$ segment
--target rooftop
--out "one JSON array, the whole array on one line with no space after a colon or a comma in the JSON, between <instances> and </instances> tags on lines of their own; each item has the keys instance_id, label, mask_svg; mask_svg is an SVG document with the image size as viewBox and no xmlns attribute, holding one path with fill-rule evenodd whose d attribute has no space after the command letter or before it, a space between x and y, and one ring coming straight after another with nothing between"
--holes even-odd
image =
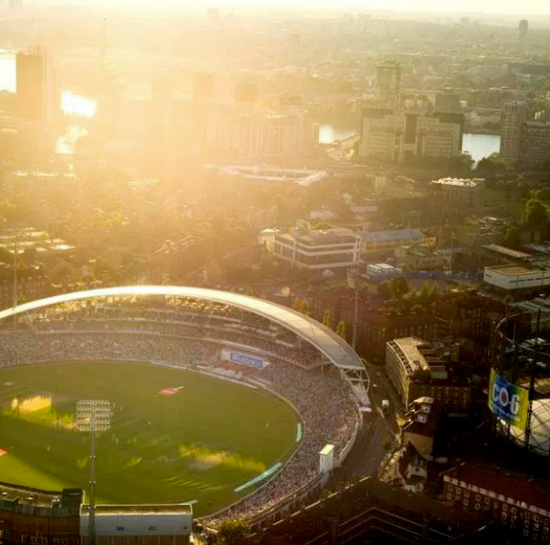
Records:
<instances>
[{"instance_id":1,"label":"rooftop","mask_svg":"<svg viewBox=\"0 0 550 545\"><path fill-rule=\"evenodd\" d=\"M206 165L206 169L212 169L233 176L241 176L250 180L254 180L268 182L277 182L294 183L301 186L307 186L313 184L326 178L328 174L326 171L318 170L294 169L282 168L277 167L240 165Z\"/></svg>"},{"instance_id":2,"label":"rooftop","mask_svg":"<svg viewBox=\"0 0 550 545\"><path fill-rule=\"evenodd\" d=\"M370 231L364 231L359 233L360 236L363 242L389 242L393 241L397 242L402 241L417 240L421 240L426 238L423 232L417 229L402 229L400 230Z\"/></svg>"},{"instance_id":3,"label":"rooftop","mask_svg":"<svg viewBox=\"0 0 550 545\"><path fill-rule=\"evenodd\" d=\"M419 244L415 245L407 247L407 254L422 257L437 255L437 252L431 247L425 244Z\"/></svg>"},{"instance_id":4,"label":"rooftop","mask_svg":"<svg viewBox=\"0 0 550 545\"><path fill-rule=\"evenodd\" d=\"M429 366L419 347L426 343L423 340L415 337L405 337L407 338L396 339L388 343L395 351L411 373L422 370L427 371L429 370Z\"/></svg>"},{"instance_id":5,"label":"rooftop","mask_svg":"<svg viewBox=\"0 0 550 545\"><path fill-rule=\"evenodd\" d=\"M434 402L434 398L422 397L411 402L406 414L407 421L402 427L404 432L421 435L428 437L435 437L441 416L441 408L438 403Z\"/></svg>"},{"instance_id":6,"label":"rooftop","mask_svg":"<svg viewBox=\"0 0 550 545\"><path fill-rule=\"evenodd\" d=\"M443 186L450 186L470 188L476 188L481 185L485 180L481 178L467 179L447 177L442 179L436 180L431 181L431 185L432 184Z\"/></svg>"},{"instance_id":7,"label":"rooftop","mask_svg":"<svg viewBox=\"0 0 550 545\"><path fill-rule=\"evenodd\" d=\"M519 251L515 250L496 244L490 244L486 245L483 245L482 248L489 251L499 253L512 258L517 259L527 259L531 258L531 255L524 252Z\"/></svg>"},{"instance_id":8,"label":"rooftop","mask_svg":"<svg viewBox=\"0 0 550 545\"><path fill-rule=\"evenodd\" d=\"M543 272L536 269L532 269L521 266L511 265L502 265L504 266L486 267L486 269L506 276L514 276L527 275L532 274L538 272Z\"/></svg>"},{"instance_id":9,"label":"rooftop","mask_svg":"<svg viewBox=\"0 0 550 545\"><path fill-rule=\"evenodd\" d=\"M192 506L189 504L137 504L115 505L95 505L95 515L101 517L102 515L119 516L133 516L156 515L160 514L167 515L173 515L192 514ZM89 505L85 504L81 506L81 515L89 515Z\"/></svg>"}]
</instances>

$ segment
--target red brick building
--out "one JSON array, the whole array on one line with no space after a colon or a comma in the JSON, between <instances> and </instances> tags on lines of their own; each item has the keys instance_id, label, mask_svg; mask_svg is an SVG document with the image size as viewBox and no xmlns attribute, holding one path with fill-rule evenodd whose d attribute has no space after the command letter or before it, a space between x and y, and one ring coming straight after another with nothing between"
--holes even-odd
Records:
<instances>
[{"instance_id":1,"label":"red brick building","mask_svg":"<svg viewBox=\"0 0 550 545\"><path fill-rule=\"evenodd\" d=\"M445 503L457 510L489 516L507 527L514 537L513 543L529 542L546 544L550 542L550 487L537 480L525 476L521 479L518 475L495 469L491 469L468 464L461 464L443 474L443 495Z\"/></svg>"}]
</instances>

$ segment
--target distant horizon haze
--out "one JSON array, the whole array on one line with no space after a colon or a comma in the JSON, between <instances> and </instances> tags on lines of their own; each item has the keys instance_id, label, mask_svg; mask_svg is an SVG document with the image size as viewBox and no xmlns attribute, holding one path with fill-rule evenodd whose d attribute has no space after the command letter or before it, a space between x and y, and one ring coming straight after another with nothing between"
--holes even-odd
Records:
<instances>
[{"instance_id":1,"label":"distant horizon haze","mask_svg":"<svg viewBox=\"0 0 550 545\"><path fill-rule=\"evenodd\" d=\"M112 7L133 6L140 5L144 7L159 7L163 5L185 9L189 11L205 11L210 7L230 10L242 8L267 11L288 10L295 11L304 9L313 10L332 10L343 11L347 10L367 12L371 10L378 11L390 11L410 13L419 12L449 13L460 14L485 14L525 16L532 15L550 15L550 0L526 0L513 2L504 0L485 0L481 2L474 0L330 0L264 0L260 2L256 0L213 0L205 2L183 2L178 0L104 0L93 2L94 6L99 7L105 5ZM30 5L45 5L49 4L58 6L62 4L85 5L90 7L90 2L86 0L27 0L23 3Z\"/></svg>"}]
</instances>

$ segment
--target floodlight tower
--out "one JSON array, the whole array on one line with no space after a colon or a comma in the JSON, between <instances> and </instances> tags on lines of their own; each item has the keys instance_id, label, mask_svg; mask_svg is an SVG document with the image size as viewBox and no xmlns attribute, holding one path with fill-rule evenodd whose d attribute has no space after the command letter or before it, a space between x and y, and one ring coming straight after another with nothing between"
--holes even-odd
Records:
<instances>
[{"instance_id":1,"label":"floodlight tower","mask_svg":"<svg viewBox=\"0 0 550 545\"><path fill-rule=\"evenodd\" d=\"M358 280L359 274L359 269L356 267L352 267L354 268L349 269L347 275L347 283L348 287L354 290L354 313L353 324L352 347L355 352L356 351L357 339L358 305L359 303Z\"/></svg>"},{"instance_id":2,"label":"floodlight tower","mask_svg":"<svg viewBox=\"0 0 550 545\"><path fill-rule=\"evenodd\" d=\"M77 402L76 413L76 426L78 430L90 433L90 450L89 511L88 527L89 541L89 545L95 545L95 490L96 478L95 473L96 447L95 440L97 432L105 431L109 429L112 415L111 403L106 400L95 400L82 400Z\"/></svg>"}]
</instances>

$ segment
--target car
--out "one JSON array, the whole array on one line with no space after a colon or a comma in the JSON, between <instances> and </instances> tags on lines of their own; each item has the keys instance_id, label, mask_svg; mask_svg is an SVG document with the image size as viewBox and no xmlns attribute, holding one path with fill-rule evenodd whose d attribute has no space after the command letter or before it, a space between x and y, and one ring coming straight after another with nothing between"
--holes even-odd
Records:
<instances>
[{"instance_id":1,"label":"car","mask_svg":"<svg viewBox=\"0 0 550 545\"><path fill-rule=\"evenodd\" d=\"M390 404L388 399L384 399L383 401L382 399L382 409L385 415L389 414L389 412Z\"/></svg>"}]
</instances>

